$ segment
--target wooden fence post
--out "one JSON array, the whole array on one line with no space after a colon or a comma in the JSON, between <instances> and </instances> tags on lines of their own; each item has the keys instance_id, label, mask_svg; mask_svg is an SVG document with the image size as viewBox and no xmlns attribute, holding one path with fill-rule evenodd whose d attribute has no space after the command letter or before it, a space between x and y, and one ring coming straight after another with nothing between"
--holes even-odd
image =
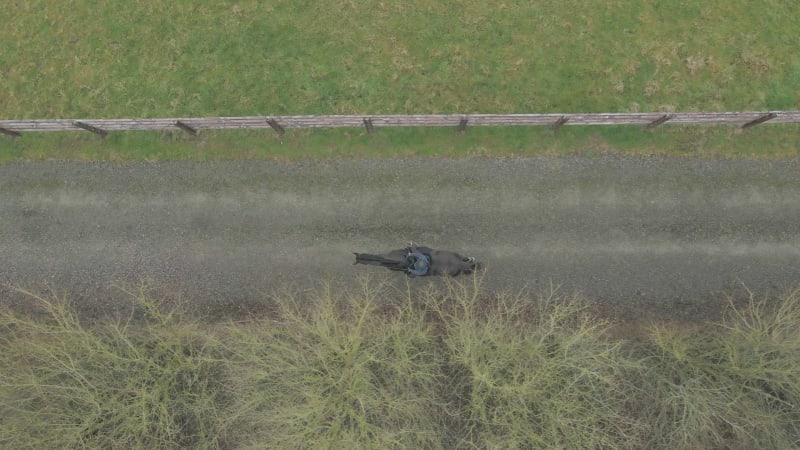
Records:
<instances>
[{"instance_id":1,"label":"wooden fence post","mask_svg":"<svg viewBox=\"0 0 800 450\"><path fill-rule=\"evenodd\" d=\"M106 137L107 131L97 127L81 121L73 121L73 125L84 130L89 131L102 137Z\"/></svg>"},{"instance_id":2,"label":"wooden fence post","mask_svg":"<svg viewBox=\"0 0 800 450\"><path fill-rule=\"evenodd\" d=\"M561 116L556 122L551 125L551 129L554 133L558 131L560 127L566 123L569 119L565 116Z\"/></svg>"},{"instance_id":3,"label":"wooden fence post","mask_svg":"<svg viewBox=\"0 0 800 450\"><path fill-rule=\"evenodd\" d=\"M274 119L273 118L269 118L268 120L267 118L267 122L270 126L274 130L281 136L285 133L285 129Z\"/></svg>"},{"instance_id":4,"label":"wooden fence post","mask_svg":"<svg viewBox=\"0 0 800 450\"><path fill-rule=\"evenodd\" d=\"M363 122L365 127L366 127L367 134L369 135L373 134L374 130L373 124L371 118L363 118Z\"/></svg>"},{"instance_id":5,"label":"wooden fence post","mask_svg":"<svg viewBox=\"0 0 800 450\"><path fill-rule=\"evenodd\" d=\"M778 116L774 113L770 112L770 113L764 115L758 118L744 124L741 128L744 129L763 123L776 117Z\"/></svg>"},{"instance_id":6,"label":"wooden fence post","mask_svg":"<svg viewBox=\"0 0 800 450\"><path fill-rule=\"evenodd\" d=\"M16 139L21 137L21 133L18 132L13 130L4 128L0 128L0 133L1 133Z\"/></svg>"},{"instance_id":7,"label":"wooden fence post","mask_svg":"<svg viewBox=\"0 0 800 450\"><path fill-rule=\"evenodd\" d=\"M468 121L468 117L464 117L460 119L459 124L457 128L457 133L461 134L465 133Z\"/></svg>"},{"instance_id":8,"label":"wooden fence post","mask_svg":"<svg viewBox=\"0 0 800 450\"><path fill-rule=\"evenodd\" d=\"M185 131L193 136L197 136L198 135L198 131L194 128L184 122L177 120L174 124L176 127L181 129Z\"/></svg>"},{"instance_id":9,"label":"wooden fence post","mask_svg":"<svg viewBox=\"0 0 800 450\"><path fill-rule=\"evenodd\" d=\"M653 129L666 122L670 120L673 116L672 114L664 114L659 118L649 123L647 126L648 129Z\"/></svg>"}]
</instances>

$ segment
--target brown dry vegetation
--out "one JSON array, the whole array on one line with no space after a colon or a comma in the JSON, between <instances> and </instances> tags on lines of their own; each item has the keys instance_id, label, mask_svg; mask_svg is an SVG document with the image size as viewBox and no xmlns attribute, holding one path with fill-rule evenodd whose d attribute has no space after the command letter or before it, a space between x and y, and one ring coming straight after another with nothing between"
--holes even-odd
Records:
<instances>
[{"instance_id":1,"label":"brown dry vegetation","mask_svg":"<svg viewBox=\"0 0 800 450\"><path fill-rule=\"evenodd\" d=\"M413 294L394 291L379 281L365 280L359 289L347 291L328 284L312 291L286 291L266 301L263 312L241 320L211 323L179 305L156 302L141 291L132 291L136 306L129 317L82 322L65 300L29 293L30 304L4 307L0 313L0 337L4 351L0 355L0 445L16 448L141 446L151 448L200 447L243 448L396 447L407 448L791 448L800 444L800 373L796 370L800 361L800 291L773 298L751 298L744 307L730 307L722 320L699 327L656 326L640 329L639 339L623 339L608 332L610 324L590 314L583 300L548 291L534 296L484 292L476 278Z\"/></svg>"}]
</instances>

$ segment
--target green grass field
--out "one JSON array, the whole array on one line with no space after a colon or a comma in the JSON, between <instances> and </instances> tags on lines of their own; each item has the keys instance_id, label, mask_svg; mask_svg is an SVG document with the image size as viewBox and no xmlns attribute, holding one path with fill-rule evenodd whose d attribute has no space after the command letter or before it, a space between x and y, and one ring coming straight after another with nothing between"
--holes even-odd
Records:
<instances>
[{"instance_id":1,"label":"green grass field","mask_svg":"<svg viewBox=\"0 0 800 450\"><path fill-rule=\"evenodd\" d=\"M761 3L715 0L700 3L621 1L575 2L504 2L497 4L473 1L337 2L293 1L263 2L160 1L96 3L80 0L53 2L31 0L1 8L0 115L4 118L168 117L301 114L476 113L775 110L800 109L800 3L777 1ZM21 141L0 140L0 159L45 158L132 160L187 158L234 158L403 155L542 154L582 151L608 151L761 157L795 157L800 136L799 127L766 125L742 134L729 128L663 127L654 134L632 129L563 129L555 139L545 130L470 130L461 143L447 130L379 130L379 137L367 142L361 130L290 133L281 140L266 130L260 133L210 133L198 142L170 135L126 135L99 143L73 132L57 137L25 136Z\"/></svg>"},{"instance_id":2,"label":"green grass field","mask_svg":"<svg viewBox=\"0 0 800 450\"><path fill-rule=\"evenodd\" d=\"M449 448L642 448L665 449L726 448L796 448L800 443L800 331L800 291L731 306L716 325L626 327L624 333L593 315L584 300L551 292L529 295L483 292L479 280L448 283L421 293L399 292L374 279L351 291L324 284L312 291L284 291L265 301L261 312L220 323L201 318L184 305L150 299L143 290L131 290L131 315L84 320L62 298L29 294L26 301L0 307L0 446L7 448Z\"/></svg>"}]
</instances>

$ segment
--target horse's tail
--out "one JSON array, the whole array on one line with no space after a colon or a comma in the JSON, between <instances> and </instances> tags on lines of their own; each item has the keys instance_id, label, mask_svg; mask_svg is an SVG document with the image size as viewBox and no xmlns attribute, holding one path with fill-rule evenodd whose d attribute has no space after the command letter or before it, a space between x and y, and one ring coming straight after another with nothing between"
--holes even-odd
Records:
<instances>
[{"instance_id":1,"label":"horse's tail","mask_svg":"<svg viewBox=\"0 0 800 450\"><path fill-rule=\"evenodd\" d=\"M392 259L377 255L361 253L354 253L356 258L354 264L362 264L379 266L389 268L390 270L405 271L407 268L405 261L399 261L395 259Z\"/></svg>"}]
</instances>

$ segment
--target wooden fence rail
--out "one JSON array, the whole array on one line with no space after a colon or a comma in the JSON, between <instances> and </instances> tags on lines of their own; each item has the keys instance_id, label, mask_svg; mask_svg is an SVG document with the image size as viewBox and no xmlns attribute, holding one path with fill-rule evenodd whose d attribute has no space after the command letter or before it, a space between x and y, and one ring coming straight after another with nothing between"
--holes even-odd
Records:
<instances>
[{"instance_id":1,"label":"wooden fence rail","mask_svg":"<svg viewBox=\"0 0 800 450\"><path fill-rule=\"evenodd\" d=\"M369 134L379 127L452 127L461 132L472 126L549 126L556 131L560 126L587 125L641 125L651 128L665 124L726 124L747 128L762 123L800 123L800 111L772 111L760 112L749 112L603 113L571 114L468 114L396 115L328 115L177 118L129 119L56 119L0 120L0 133L19 138L23 132L87 131L103 136L112 131L182 130L193 135L205 129L248 129L271 128L282 135L286 129L301 128L313 128L364 127Z\"/></svg>"}]
</instances>

